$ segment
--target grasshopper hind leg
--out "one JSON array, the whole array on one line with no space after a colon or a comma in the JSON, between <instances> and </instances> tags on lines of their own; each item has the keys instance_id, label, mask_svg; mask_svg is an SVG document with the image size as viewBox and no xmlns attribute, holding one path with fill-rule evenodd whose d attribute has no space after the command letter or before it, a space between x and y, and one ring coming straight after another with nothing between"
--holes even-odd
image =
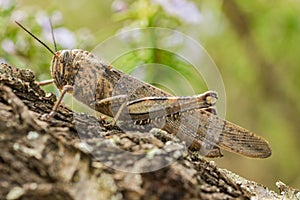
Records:
<instances>
[{"instance_id":1,"label":"grasshopper hind leg","mask_svg":"<svg viewBox=\"0 0 300 200\"><path fill-rule=\"evenodd\" d=\"M193 152L197 152L202 156L204 156L210 158L223 157L223 153L222 155L221 150L218 146L214 145L205 144L202 142L200 142L196 140L189 146L189 150L191 150Z\"/></svg>"},{"instance_id":2,"label":"grasshopper hind leg","mask_svg":"<svg viewBox=\"0 0 300 200\"><path fill-rule=\"evenodd\" d=\"M207 107L209 108L203 108L202 110L206 111L207 112L211 113L215 115L217 115L217 110L216 109L212 107Z\"/></svg>"}]
</instances>

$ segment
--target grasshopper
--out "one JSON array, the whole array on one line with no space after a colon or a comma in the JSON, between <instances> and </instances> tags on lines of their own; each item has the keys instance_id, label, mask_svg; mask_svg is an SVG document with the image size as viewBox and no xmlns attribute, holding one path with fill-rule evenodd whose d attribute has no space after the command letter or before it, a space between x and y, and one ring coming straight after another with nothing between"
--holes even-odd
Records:
<instances>
[{"instance_id":1,"label":"grasshopper","mask_svg":"<svg viewBox=\"0 0 300 200\"><path fill-rule=\"evenodd\" d=\"M90 52L78 49L57 51L55 46L55 52L18 22L15 22L24 30L49 50L53 55L50 70L53 79L41 82L40 85L44 85L54 83L60 91L60 95L51 112L45 116L48 119L54 116L59 107L64 96L67 92L71 93L75 98L93 109L114 119L113 124L118 122L118 126L127 129L133 128L142 129L158 127L170 133L180 133L176 135L183 140L190 141L191 149L199 150L202 155L209 157L218 157L222 156L220 148L228 151L255 158L268 158L271 154L271 150L267 141L255 134L239 126L218 117L215 110L212 106L215 105L217 98L217 93L213 91L209 91L199 95L180 97L173 96L166 92L149 84L139 80L114 68L95 56ZM52 30L53 41L55 45L54 35Z\"/></svg>"}]
</instances>

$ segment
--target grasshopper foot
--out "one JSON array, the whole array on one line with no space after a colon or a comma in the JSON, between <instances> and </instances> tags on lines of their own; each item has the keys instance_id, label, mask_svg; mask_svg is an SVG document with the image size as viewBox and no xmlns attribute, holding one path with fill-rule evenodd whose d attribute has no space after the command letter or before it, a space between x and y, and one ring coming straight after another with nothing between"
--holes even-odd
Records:
<instances>
[{"instance_id":1,"label":"grasshopper foot","mask_svg":"<svg viewBox=\"0 0 300 200\"><path fill-rule=\"evenodd\" d=\"M51 119L56 113L55 111L52 111L48 114L44 114L41 116L41 120L47 121Z\"/></svg>"}]
</instances>

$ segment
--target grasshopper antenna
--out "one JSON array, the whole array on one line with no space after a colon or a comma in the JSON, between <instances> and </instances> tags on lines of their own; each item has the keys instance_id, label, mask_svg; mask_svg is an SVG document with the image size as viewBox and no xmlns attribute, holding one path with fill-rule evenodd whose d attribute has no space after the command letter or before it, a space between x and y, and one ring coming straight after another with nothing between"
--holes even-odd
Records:
<instances>
[{"instance_id":1,"label":"grasshopper antenna","mask_svg":"<svg viewBox=\"0 0 300 200\"><path fill-rule=\"evenodd\" d=\"M34 38L45 47L46 47L46 49L52 53L54 55L55 55L54 51L50 49L47 45L34 35L22 25L18 22L16 21L14 22L18 24L18 26L19 26L31 36Z\"/></svg>"},{"instance_id":2,"label":"grasshopper antenna","mask_svg":"<svg viewBox=\"0 0 300 200\"><path fill-rule=\"evenodd\" d=\"M54 46L54 49L57 53L57 47L55 38L54 34L53 25L50 17L49 20L51 31L52 38Z\"/></svg>"}]
</instances>

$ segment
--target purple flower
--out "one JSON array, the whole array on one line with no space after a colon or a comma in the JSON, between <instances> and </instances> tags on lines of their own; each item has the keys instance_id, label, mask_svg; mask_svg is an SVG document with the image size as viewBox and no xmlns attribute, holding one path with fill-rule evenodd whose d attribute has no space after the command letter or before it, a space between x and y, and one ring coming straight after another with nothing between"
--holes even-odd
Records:
<instances>
[{"instance_id":1,"label":"purple flower","mask_svg":"<svg viewBox=\"0 0 300 200\"><path fill-rule=\"evenodd\" d=\"M57 42L62 48L71 49L75 48L76 46L76 38L73 32L66 28L58 28L54 30L54 32L55 38Z\"/></svg>"},{"instance_id":2,"label":"purple flower","mask_svg":"<svg viewBox=\"0 0 300 200\"><path fill-rule=\"evenodd\" d=\"M127 3L121 0L115 0L114 2L113 0L112 6L112 10L115 12L122 12L128 9L128 7Z\"/></svg>"},{"instance_id":3,"label":"purple flower","mask_svg":"<svg viewBox=\"0 0 300 200\"><path fill-rule=\"evenodd\" d=\"M57 28L53 30L55 39L57 43L58 44L63 48L69 49L73 49L76 45L76 39L75 34L68 29L66 28L64 28L60 27L62 28ZM49 20L50 17L48 16L43 12L39 13L38 14L36 17L37 22L39 23L42 28L42 33L47 42L53 42L52 37L51 28ZM56 13L52 16L54 16L54 22L56 23L61 21L62 19L62 17L60 13ZM53 23L52 19L51 22Z\"/></svg>"},{"instance_id":4,"label":"purple flower","mask_svg":"<svg viewBox=\"0 0 300 200\"><path fill-rule=\"evenodd\" d=\"M13 3L11 0L0 0L0 9L1 7L4 11L5 10L11 7Z\"/></svg>"},{"instance_id":5,"label":"purple flower","mask_svg":"<svg viewBox=\"0 0 300 200\"><path fill-rule=\"evenodd\" d=\"M12 40L6 39L3 40L1 45L3 50L8 53L11 54L15 53L15 46Z\"/></svg>"},{"instance_id":6,"label":"purple flower","mask_svg":"<svg viewBox=\"0 0 300 200\"><path fill-rule=\"evenodd\" d=\"M7 63L7 60L4 58L0 57L0 63Z\"/></svg>"},{"instance_id":7,"label":"purple flower","mask_svg":"<svg viewBox=\"0 0 300 200\"><path fill-rule=\"evenodd\" d=\"M166 12L171 15L177 17L183 21L189 23L195 24L200 23L201 19L202 21L202 16L196 5L194 3L184 0L152 0L152 2L160 5L165 11Z\"/></svg>"}]
</instances>

